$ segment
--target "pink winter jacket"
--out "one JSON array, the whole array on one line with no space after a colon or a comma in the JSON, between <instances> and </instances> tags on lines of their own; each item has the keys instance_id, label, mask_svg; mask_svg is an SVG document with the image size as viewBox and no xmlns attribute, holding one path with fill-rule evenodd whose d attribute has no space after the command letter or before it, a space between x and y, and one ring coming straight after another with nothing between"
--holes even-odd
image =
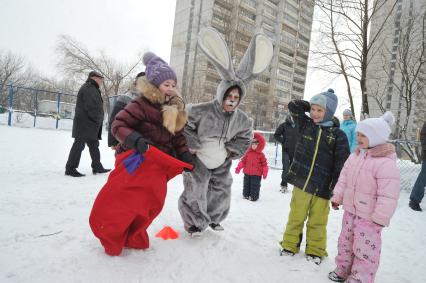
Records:
<instances>
[{"instance_id":1,"label":"pink winter jacket","mask_svg":"<svg viewBox=\"0 0 426 283\"><path fill-rule=\"evenodd\" d=\"M390 144L382 144L367 150L365 154L361 153L359 148L347 159L341 172L337 183L334 189L331 201L338 204L343 204L343 209L356 215L374 222L383 226L388 226L391 218L396 209L400 191L400 174L396 164L396 155L394 146Z\"/></svg>"}]
</instances>

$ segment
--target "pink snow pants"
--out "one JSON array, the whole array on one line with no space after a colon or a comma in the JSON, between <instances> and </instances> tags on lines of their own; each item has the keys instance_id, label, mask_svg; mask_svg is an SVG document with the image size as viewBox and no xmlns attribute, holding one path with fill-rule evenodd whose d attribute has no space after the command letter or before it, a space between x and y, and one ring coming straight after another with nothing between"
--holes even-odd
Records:
<instances>
[{"instance_id":1,"label":"pink snow pants","mask_svg":"<svg viewBox=\"0 0 426 283\"><path fill-rule=\"evenodd\" d=\"M342 229L338 241L338 254L335 259L336 266L335 273L341 277L347 278L347 283L373 283L379 266L380 255L381 251L381 233L382 227L370 221L355 215L349 212L345 211L343 216L342 225Z\"/></svg>"}]
</instances>

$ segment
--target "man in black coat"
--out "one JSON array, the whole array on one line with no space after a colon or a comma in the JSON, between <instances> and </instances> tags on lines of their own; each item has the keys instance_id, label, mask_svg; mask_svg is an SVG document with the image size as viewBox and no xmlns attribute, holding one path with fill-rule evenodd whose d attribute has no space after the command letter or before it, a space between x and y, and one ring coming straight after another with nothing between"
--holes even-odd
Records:
<instances>
[{"instance_id":1,"label":"man in black coat","mask_svg":"<svg viewBox=\"0 0 426 283\"><path fill-rule=\"evenodd\" d=\"M86 144L88 145L90 154L92 161L91 167L94 174L99 173L104 173L110 171L110 169L105 169L102 165L100 161L99 141L101 138L103 118L104 120L103 101L99 88L103 80L103 76L95 71L90 72L87 80L81 87L78 93L73 124L72 135L75 139L69 154L68 160L66 164L66 168L65 175L76 177L81 177L85 175L77 171L82 153Z\"/></svg>"},{"instance_id":2,"label":"man in black coat","mask_svg":"<svg viewBox=\"0 0 426 283\"><path fill-rule=\"evenodd\" d=\"M426 179L426 122L423 123L422 129L420 133L420 138L422 150L422 165L421 170L418 176L411 193L410 196L409 207L414 210L417 211L422 211L420 204L423 198L425 193Z\"/></svg>"},{"instance_id":3,"label":"man in black coat","mask_svg":"<svg viewBox=\"0 0 426 283\"><path fill-rule=\"evenodd\" d=\"M293 160L294 153L296 145L300 135L298 126L295 124L291 115L287 115L285 122L279 125L274 134L275 140L281 143L282 147L282 167L283 167L281 179L281 192L283 193L287 192L287 177L288 171Z\"/></svg>"}]
</instances>

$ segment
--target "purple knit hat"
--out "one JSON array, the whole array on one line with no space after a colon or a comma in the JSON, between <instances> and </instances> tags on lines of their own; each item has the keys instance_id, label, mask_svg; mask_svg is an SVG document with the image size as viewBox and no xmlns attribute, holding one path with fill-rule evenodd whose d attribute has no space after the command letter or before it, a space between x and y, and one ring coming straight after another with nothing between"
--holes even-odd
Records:
<instances>
[{"instance_id":1,"label":"purple knit hat","mask_svg":"<svg viewBox=\"0 0 426 283\"><path fill-rule=\"evenodd\" d=\"M155 54L151 52L146 52L143 57L143 62L146 66L146 70L145 70L148 81L157 87L163 82L169 79L171 79L177 82L177 78L175 73L169 65L162 59Z\"/></svg>"}]
</instances>

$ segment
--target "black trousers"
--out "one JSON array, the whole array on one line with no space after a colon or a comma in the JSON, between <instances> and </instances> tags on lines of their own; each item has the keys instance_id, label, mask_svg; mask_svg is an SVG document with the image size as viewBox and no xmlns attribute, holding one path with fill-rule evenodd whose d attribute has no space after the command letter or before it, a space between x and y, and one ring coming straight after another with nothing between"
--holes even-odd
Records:
<instances>
[{"instance_id":1,"label":"black trousers","mask_svg":"<svg viewBox=\"0 0 426 283\"><path fill-rule=\"evenodd\" d=\"M254 201L258 200L260 191L261 181L261 176L251 175L244 174L244 178L243 193L243 197L247 198L249 197Z\"/></svg>"},{"instance_id":2,"label":"black trousers","mask_svg":"<svg viewBox=\"0 0 426 283\"><path fill-rule=\"evenodd\" d=\"M293 160L293 156L292 155L291 157L287 151L283 151L282 154L282 169L281 182L281 186L287 186L287 178L289 169L291 164Z\"/></svg>"},{"instance_id":3,"label":"black trousers","mask_svg":"<svg viewBox=\"0 0 426 283\"><path fill-rule=\"evenodd\" d=\"M66 170L74 169L78 168L81 157L82 152L85 147L86 143L88 147L92 161L91 167L94 169L102 169L103 167L100 161L99 140L92 140L88 141L79 139L76 138L71 148L66 166Z\"/></svg>"}]
</instances>

